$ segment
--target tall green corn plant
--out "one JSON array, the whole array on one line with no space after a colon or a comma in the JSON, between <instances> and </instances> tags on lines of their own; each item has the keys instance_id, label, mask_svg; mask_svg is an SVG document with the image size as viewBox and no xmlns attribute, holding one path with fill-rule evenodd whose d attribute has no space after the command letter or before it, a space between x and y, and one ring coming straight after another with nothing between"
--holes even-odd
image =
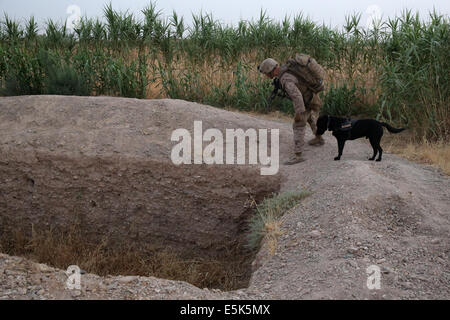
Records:
<instances>
[{"instance_id":1,"label":"tall green corn plant","mask_svg":"<svg viewBox=\"0 0 450 320\"><path fill-rule=\"evenodd\" d=\"M84 96L89 94L86 80L83 75L79 73L69 61L67 61L55 51L45 50L41 49L38 53L38 57L43 73L43 93L49 94L70 95L80 95Z\"/></svg>"},{"instance_id":2,"label":"tall green corn plant","mask_svg":"<svg viewBox=\"0 0 450 320\"><path fill-rule=\"evenodd\" d=\"M157 61L157 65L153 67L155 68L153 73L158 75L157 77L159 81L161 87L160 89L162 94L164 94L173 99L180 99L183 95L178 83L174 75L174 72L171 65L164 65L161 61Z\"/></svg>"},{"instance_id":3,"label":"tall green corn plant","mask_svg":"<svg viewBox=\"0 0 450 320\"><path fill-rule=\"evenodd\" d=\"M19 41L23 36L23 31L18 22L9 18L7 14L5 13L4 17L4 21L2 22L4 26L4 36L5 40L15 43Z\"/></svg>"},{"instance_id":4,"label":"tall green corn plant","mask_svg":"<svg viewBox=\"0 0 450 320\"><path fill-rule=\"evenodd\" d=\"M156 21L154 28L154 36L153 41L159 48L165 60L165 63L168 64L172 63L175 48L173 45L173 40L171 36L170 26L170 22L167 20L161 20Z\"/></svg>"},{"instance_id":5,"label":"tall green corn plant","mask_svg":"<svg viewBox=\"0 0 450 320\"><path fill-rule=\"evenodd\" d=\"M125 58L108 56L106 62L105 81L107 94L116 95L124 97L145 98L146 88L148 84L147 63L147 58L143 54L138 56L138 60L129 62Z\"/></svg>"},{"instance_id":6,"label":"tall green corn plant","mask_svg":"<svg viewBox=\"0 0 450 320\"><path fill-rule=\"evenodd\" d=\"M80 43L89 42L92 40L93 29L94 25L93 20L86 17L82 17L77 25L76 27L75 25L74 31L77 36L78 40Z\"/></svg>"},{"instance_id":7,"label":"tall green corn plant","mask_svg":"<svg viewBox=\"0 0 450 320\"><path fill-rule=\"evenodd\" d=\"M248 77L250 70L256 70L256 67L239 61L234 72L234 85L231 102L231 106L240 110L248 110L260 112L268 112L268 98L270 95L272 87L271 82L261 77L257 77L255 81L251 81ZM280 100L272 101L272 108L285 112L290 113L292 108L292 104L289 100Z\"/></svg>"},{"instance_id":8,"label":"tall green corn plant","mask_svg":"<svg viewBox=\"0 0 450 320\"><path fill-rule=\"evenodd\" d=\"M193 23L193 27L189 30L189 35L190 43L192 51L190 51L193 61L198 62L206 60L211 61L214 54L216 50L217 44L218 39L216 34L218 26L218 22L215 21L211 14L205 14L204 16L202 12L198 15L192 14Z\"/></svg>"},{"instance_id":9,"label":"tall green corn plant","mask_svg":"<svg viewBox=\"0 0 450 320\"><path fill-rule=\"evenodd\" d=\"M246 68L248 67L239 61L234 72L234 76L235 82L234 80L235 94L234 103L237 108L246 110L249 109L251 100L250 95L246 72Z\"/></svg>"},{"instance_id":10,"label":"tall green corn plant","mask_svg":"<svg viewBox=\"0 0 450 320\"><path fill-rule=\"evenodd\" d=\"M144 98L146 97L146 93L147 87L148 86L150 82L148 72L148 57L145 51L140 51L138 57L139 61L138 68L138 75L137 79L138 83L136 95L137 98Z\"/></svg>"},{"instance_id":11,"label":"tall green corn plant","mask_svg":"<svg viewBox=\"0 0 450 320\"><path fill-rule=\"evenodd\" d=\"M11 46L2 50L2 66L4 77L4 87L1 88L1 94L9 96L16 95L41 94L43 89L42 69L38 58L31 52L27 50L26 46Z\"/></svg>"},{"instance_id":12,"label":"tall green corn plant","mask_svg":"<svg viewBox=\"0 0 450 320\"><path fill-rule=\"evenodd\" d=\"M5 85L5 81L4 80L6 75L7 67L7 55L6 48L3 43L4 42L0 41L0 94L3 89Z\"/></svg>"},{"instance_id":13,"label":"tall green corn plant","mask_svg":"<svg viewBox=\"0 0 450 320\"><path fill-rule=\"evenodd\" d=\"M59 49L66 51L69 55L71 51L75 46L76 40L74 34L69 32L66 22L60 25L52 20L50 19L46 21L45 39L44 43L46 48Z\"/></svg>"},{"instance_id":14,"label":"tall green corn plant","mask_svg":"<svg viewBox=\"0 0 450 320\"><path fill-rule=\"evenodd\" d=\"M107 40L115 44L119 42L120 36L120 18L117 12L114 11L110 2L109 4L104 7L103 11L106 22Z\"/></svg>"},{"instance_id":15,"label":"tall green corn plant","mask_svg":"<svg viewBox=\"0 0 450 320\"><path fill-rule=\"evenodd\" d=\"M25 39L28 41L32 41L37 39L38 31L38 25L33 16L27 21L25 29Z\"/></svg>"},{"instance_id":16,"label":"tall green corn plant","mask_svg":"<svg viewBox=\"0 0 450 320\"><path fill-rule=\"evenodd\" d=\"M183 37L185 30L185 26L184 19L183 17L179 17L177 13L174 10L172 13L172 17L170 18L170 22L172 29L173 27L173 31L172 33L176 39L183 39Z\"/></svg>"},{"instance_id":17,"label":"tall green corn plant","mask_svg":"<svg viewBox=\"0 0 450 320\"><path fill-rule=\"evenodd\" d=\"M81 45L76 51L72 58L73 67L77 72L77 73L83 77L86 89L89 93L95 95L106 94L106 83L105 79L106 69L106 57L105 51L101 48Z\"/></svg>"},{"instance_id":18,"label":"tall green corn plant","mask_svg":"<svg viewBox=\"0 0 450 320\"><path fill-rule=\"evenodd\" d=\"M320 111L324 114L347 117L358 114L358 110L356 109L356 105L359 101L359 98L357 96L357 88L354 83L352 87L348 87L345 83L341 86L337 86L331 85L326 92L323 99L323 105Z\"/></svg>"},{"instance_id":19,"label":"tall green corn plant","mask_svg":"<svg viewBox=\"0 0 450 320\"><path fill-rule=\"evenodd\" d=\"M101 43L103 40L107 39L106 30L104 24L97 18L94 23L92 29L92 38L95 42L97 44Z\"/></svg>"},{"instance_id":20,"label":"tall green corn plant","mask_svg":"<svg viewBox=\"0 0 450 320\"><path fill-rule=\"evenodd\" d=\"M448 124L449 62L450 57L449 50L449 19L435 15L431 15L431 22L427 23L421 22L418 15L412 15L411 11L405 11L402 17L395 22L390 21L391 32L384 45L386 52L382 66L380 81L382 89L380 116L390 119L404 119L411 123L416 129L416 135L419 139L423 136L433 139L448 135Z\"/></svg>"},{"instance_id":21,"label":"tall green corn plant","mask_svg":"<svg viewBox=\"0 0 450 320\"><path fill-rule=\"evenodd\" d=\"M357 70L357 66L360 64L361 60L360 60L362 48L364 48L363 42L363 36L364 34L359 26L361 14L354 14L354 15L346 17L346 23L344 27L346 34L346 44L347 44L345 52L345 63L347 76L352 77Z\"/></svg>"}]
</instances>

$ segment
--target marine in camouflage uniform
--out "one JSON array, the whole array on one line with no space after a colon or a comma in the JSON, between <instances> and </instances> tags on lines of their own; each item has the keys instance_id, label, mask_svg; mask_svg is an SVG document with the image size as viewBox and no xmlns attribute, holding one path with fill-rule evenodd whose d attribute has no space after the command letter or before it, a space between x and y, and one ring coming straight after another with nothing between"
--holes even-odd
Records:
<instances>
[{"instance_id":1,"label":"marine in camouflage uniform","mask_svg":"<svg viewBox=\"0 0 450 320\"><path fill-rule=\"evenodd\" d=\"M286 64L280 67L274 59L268 58L262 62L258 68L260 72L264 73L267 77L271 78L278 77L282 86L292 101L295 112L293 127L294 143L294 156L284 163L288 165L304 161L302 157L302 153L304 149L304 140L307 122L310 125L312 132L317 136L308 142L311 145L319 146L324 144L324 139L320 136L316 135L316 123L322 103L318 95L309 90L306 85L301 83L293 74L289 73Z\"/></svg>"}]
</instances>

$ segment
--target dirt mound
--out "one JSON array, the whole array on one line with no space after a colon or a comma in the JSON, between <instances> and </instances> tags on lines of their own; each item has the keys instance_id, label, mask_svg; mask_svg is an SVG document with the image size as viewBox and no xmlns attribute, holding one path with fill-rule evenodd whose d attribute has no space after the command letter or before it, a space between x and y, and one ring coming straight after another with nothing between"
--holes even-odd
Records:
<instances>
[{"instance_id":1,"label":"dirt mound","mask_svg":"<svg viewBox=\"0 0 450 320\"><path fill-rule=\"evenodd\" d=\"M82 275L82 291L64 289L67 276L63 271L36 264L22 258L0 255L0 298L52 299L64 297L78 299L132 298L137 299L449 299L450 295L450 232L450 179L439 170L407 161L386 152L381 163L366 161L373 152L366 140L348 141L341 161L332 161L337 152L336 140L327 132L324 147L307 147L305 154L306 161L296 165L280 167L281 182L280 191L309 190L311 195L286 214L281 221L278 243L274 255L264 243L253 264L253 273L247 289L227 292L197 288L188 284L149 277L100 277L89 274ZM168 197L172 221L153 220L161 226L181 231L172 237L176 243L183 232L199 233L204 240L212 230L223 232L216 237L224 239L238 234L242 225L229 226L241 215L244 189L237 182L250 180L248 192L271 189L265 184L267 177L251 179L252 166L229 170L231 166L220 166L222 187L212 189L202 175L211 178L216 170L197 167L201 174L192 172L180 178L184 171L173 172L173 180L164 181L171 168L159 160L167 158L169 134L163 124L171 123L173 128L192 128L193 119L204 119L204 123L221 128L280 128L280 162L288 157L292 146L291 123L273 122L190 103L164 100L154 101L108 98L83 98L55 97L17 97L1 100L0 139L1 150L0 171L5 183L1 185L0 212L1 217L19 215L21 221L32 221L27 216L46 217L48 224L52 221L34 199L37 187L43 188L43 174L51 175L52 179L44 180L51 190L46 207L54 206L64 217L72 208L64 208L64 200L58 194L68 195L78 180L85 180L84 185L99 184L98 190L90 189L85 199L76 203L89 212L107 205L119 218L104 211L104 226L108 226L108 218L118 233L127 235L128 216L119 214L125 211L143 225L148 218L139 210L129 209L148 200L148 190L154 190L152 202ZM42 101L41 111L58 109L58 105L74 104L73 113L53 121L52 112L38 115L31 101ZM196 200L207 203L204 212L200 204L198 214L192 213L191 219L183 219L183 213L174 202L185 203L194 205ZM368 269L372 266L380 267L381 288L375 289L367 287ZM134 186L129 203L121 194L115 184ZM37 175L29 175L46 162L55 164L54 170ZM190 187L182 196L171 194L185 179ZM147 164L161 169L146 173L142 166ZM95 107L91 116L73 116ZM193 197L196 190L205 191L205 199ZM40 129L41 123L54 123L55 128ZM135 117L133 128L125 121L127 117ZM102 167L102 176L95 175L97 166ZM177 226L173 221L184 221L188 226ZM109 114L109 119L99 117L96 113ZM127 181L119 179L119 174L132 178ZM219 215L220 207L232 209ZM103 193L106 200L101 200L102 188L110 191ZM208 220L212 215L219 216L220 220ZM136 181L138 175L146 176L141 182ZM73 175L84 167L83 175ZM147 120L153 113L158 120ZM65 139L59 147L57 139ZM59 201L51 202L52 197L58 197ZM26 203L28 211L20 210ZM102 122L102 129L94 129ZM165 215L153 215L162 219ZM72 134L64 134L68 129Z\"/></svg>"},{"instance_id":2,"label":"dirt mound","mask_svg":"<svg viewBox=\"0 0 450 320\"><path fill-rule=\"evenodd\" d=\"M145 100L99 97L25 96L0 99L0 194L0 216L2 229L23 228L26 233L31 234L31 227L48 226L59 227L81 222L87 238L97 241L106 235L121 242L154 242L183 251L195 251L204 255L218 255L225 249L243 242L247 220L251 212L247 205L250 199L262 200L266 196L279 190L281 175L261 176L259 165L174 165L170 158L172 146L171 135L175 129L182 128L192 131L195 119L203 121L203 130L214 127L220 130L239 128L270 128L270 122L247 116L240 116L210 107L178 100Z\"/></svg>"},{"instance_id":3,"label":"dirt mound","mask_svg":"<svg viewBox=\"0 0 450 320\"><path fill-rule=\"evenodd\" d=\"M325 147L308 151L308 155L317 161L309 161L309 167L282 167L288 179L282 186L282 191L300 187L311 191L312 195L302 202L288 214L284 216L279 244L276 254L272 257L265 248L261 249L254 263L257 270L253 273L249 291L277 299L448 299L450 295L450 265L449 261L450 247L450 179L437 169L427 166L416 164L387 153L380 164L366 160L371 154L371 147L366 140L352 141L346 147L341 161L332 161L337 152L336 140L329 133L325 135L326 142ZM374 266L380 269L380 289L370 289L367 285L369 275L367 269Z\"/></svg>"}]
</instances>

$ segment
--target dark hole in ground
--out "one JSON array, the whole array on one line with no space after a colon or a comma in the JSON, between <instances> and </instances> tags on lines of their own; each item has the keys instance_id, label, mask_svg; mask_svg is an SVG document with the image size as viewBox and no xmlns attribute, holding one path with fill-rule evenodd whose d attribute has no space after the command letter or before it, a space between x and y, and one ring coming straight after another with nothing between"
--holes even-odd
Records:
<instances>
[{"instance_id":1,"label":"dark hole in ground","mask_svg":"<svg viewBox=\"0 0 450 320\"><path fill-rule=\"evenodd\" d=\"M230 290L247 287L251 274L251 265L255 252L246 249L248 222L254 210L249 205L249 200L261 201L266 197L279 190L280 182L277 176L261 176L258 168L239 166L177 166L150 160L85 157L78 158L40 154L29 162L18 161L12 153L7 153L8 159L0 162L0 179L5 182L0 185L0 248L3 253L24 256L64 270L70 265L76 264L87 272L102 275L139 275L186 281L197 286ZM34 182L32 189L23 179L24 175Z\"/></svg>"}]
</instances>

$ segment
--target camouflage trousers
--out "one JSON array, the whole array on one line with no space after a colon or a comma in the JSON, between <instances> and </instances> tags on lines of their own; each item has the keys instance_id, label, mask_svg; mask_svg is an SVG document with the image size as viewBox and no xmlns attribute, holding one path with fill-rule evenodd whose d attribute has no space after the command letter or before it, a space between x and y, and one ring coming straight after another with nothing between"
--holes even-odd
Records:
<instances>
[{"instance_id":1,"label":"camouflage trousers","mask_svg":"<svg viewBox=\"0 0 450 320\"><path fill-rule=\"evenodd\" d=\"M322 104L320 99L318 95L314 95L314 96L310 103L306 108L307 111L301 112L301 120L297 122L294 121L293 125L294 147L294 152L299 153L303 152L305 143L305 139L306 125L308 123L314 135L315 135L317 130L316 123L319 116L319 112Z\"/></svg>"}]
</instances>

